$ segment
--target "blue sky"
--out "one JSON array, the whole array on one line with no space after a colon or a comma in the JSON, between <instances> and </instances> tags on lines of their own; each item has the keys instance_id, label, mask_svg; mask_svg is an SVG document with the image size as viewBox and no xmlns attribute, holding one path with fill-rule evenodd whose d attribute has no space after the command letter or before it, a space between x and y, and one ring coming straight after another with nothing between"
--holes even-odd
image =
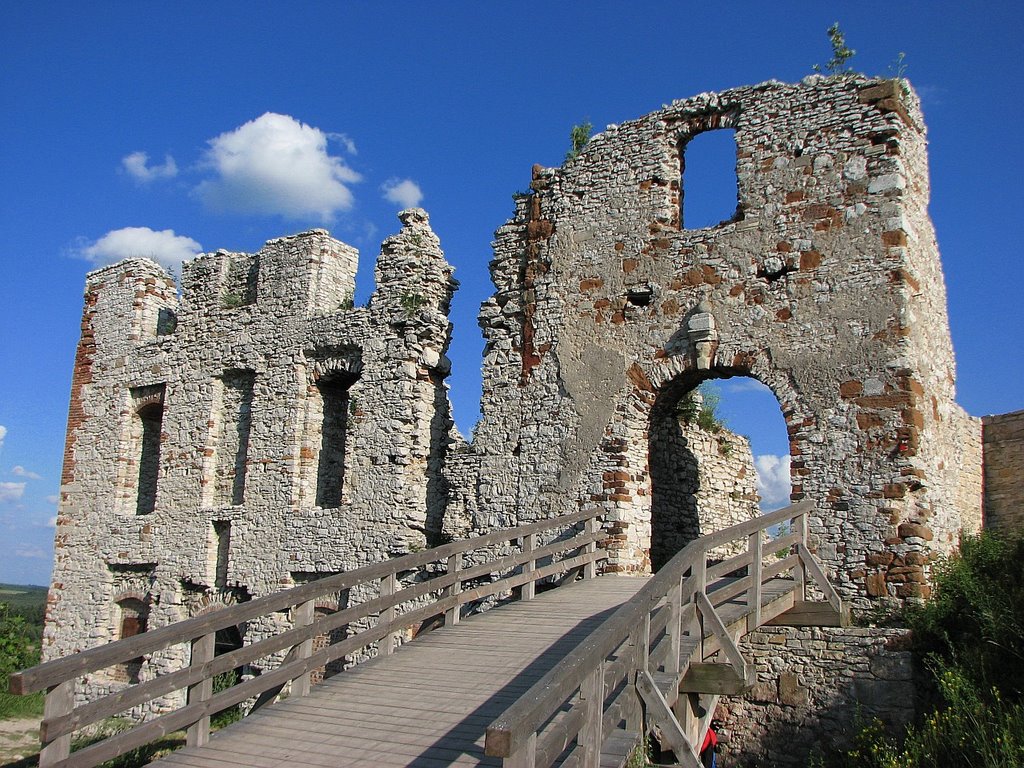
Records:
<instances>
[{"instance_id":1,"label":"blue sky","mask_svg":"<svg viewBox=\"0 0 1024 768\"><path fill-rule=\"evenodd\" d=\"M933 217L942 251L959 373L959 401L975 416L1024 408L1023 324L1018 297L1024 274L1016 228L1022 208L1021 132L1024 12L1020 3L616 2L514 4L481 2L101 3L41 2L5 4L0 30L0 438L0 581L47 584L71 371L85 274L97 264L130 251L159 253L167 261L201 250L256 250L269 238L321 225L362 251L357 300L372 291L372 267L381 239L397 229L396 211L414 201L425 207L463 286L455 299L452 392L457 422L467 435L476 419L482 341L474 318L491 288L487 272L493 231L512 213L511 193L528 187L532 163L557 166L565 155L571 125L588 119L597 127L638 117L676 98L772 79L797 81L830 56L825 30L837 19L855 50L854 68L883 76L900 51L906 53L907 75L922 97L930 138ZM767 458L786 451L780 418L763 426L752 415L775 406L726 382L722 410Z\"/></svg>"}]
</instances>

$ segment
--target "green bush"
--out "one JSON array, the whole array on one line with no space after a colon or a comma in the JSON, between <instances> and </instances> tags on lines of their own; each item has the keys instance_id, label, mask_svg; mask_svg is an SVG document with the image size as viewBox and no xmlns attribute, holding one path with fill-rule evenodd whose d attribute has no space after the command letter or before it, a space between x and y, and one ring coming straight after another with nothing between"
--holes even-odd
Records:
<instances>
[{"instance_id":1,"label":"green bush","mask_svg":"<svg viewBox=\"0 0 1024 768\"><path fill-rule=\"evenodd\" d=\"M913 631L915 654L932 673L931 707L922 721L899 735L887 732L879 720L859 724L852 747L842 754L815 758L811 765L833 768L942 768L958 765L992 768L1018 768L1024 765L1024 536L1006 537L988 532L962 539L960 552L937 564L933 572L934 596L928 603L907 610L904 617Z\"/></svg>"},{"instance_id":2,"label":"green bush","mask_svg":"<svg viewBox=\"0 0 1024 768\"><path fill-rule=\"evenodd\" d=\"M933 571L934 598L922 606L908 610L907 620L914 633L915 648L919 655L941 671L953 666L976 689L985 692L995 689L1009 702L1024 702L1024 536L1008 537L986 532L979 536L963 537L959 553L937 564Z\"/></svg>"},{"instance_id":3,"label":"green bush","mask_svg":"<svg viewBox=\"0 0 1024 768\"><path fill-rule=\"evenodd\" d=\"M13 672L39 664L40 648L38 640L38 628L9 607L6 603L0 603L0 719L15 717L37 716L42 714L43 695L39 694L28 696L13 696L7 692L7 677Z\"/></svg>"}]
</instances>

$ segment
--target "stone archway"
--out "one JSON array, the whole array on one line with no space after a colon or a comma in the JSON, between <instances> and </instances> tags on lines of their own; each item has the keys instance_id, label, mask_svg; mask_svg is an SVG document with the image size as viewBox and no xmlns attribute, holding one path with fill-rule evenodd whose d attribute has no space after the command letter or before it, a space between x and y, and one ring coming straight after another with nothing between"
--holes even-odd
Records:
<instances>
[{"instance_id":1,"label":"stone archway","mask_svg":"<svg viewBox=\"0 0 1024 768\"><path fill-rule=\"evenodd\" d=\"M648 433L648 463L650 482L650 562L655 572L677 552L695 538L755 517L760 514L756 468L749 438L735 432L721 420L713 405L703 401L699 389L704 382L723 381L724 377L693 372L678 375L659 391L650 410ZM724 557L735 553L723 550L715 555Z\"/></svg>"}]
</instances>

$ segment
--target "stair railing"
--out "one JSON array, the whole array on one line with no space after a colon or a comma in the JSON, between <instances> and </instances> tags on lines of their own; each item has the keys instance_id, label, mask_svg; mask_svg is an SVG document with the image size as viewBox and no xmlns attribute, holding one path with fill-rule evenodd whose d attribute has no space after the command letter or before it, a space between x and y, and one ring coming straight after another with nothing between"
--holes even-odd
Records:
<instances>
[{"instance_id":1,"label":"stair railing","mask_svg":"<svg viewBox=\"0 0 1024 768\"><path fill-rule=\"evenodd\" d=\"M376 645L381 654L390 654L401 637L442 615L446 624L456 624L468 604L517 590L521 599L532 599L537 582L559 576L563 582L595 575L595 563L607 556L597 545L603 537L596 517L602 510L592 509L452 543L345 572L61 658L10 675L10 691L18 695L47 690L40 732L40 768L88 768L184 728L188 745L202 745L209 739L211 714L255 698L254 709L274 700L287 687L290 696L308 694L311 673L334 661ZM191 647L189 664L76 706L75 690L83 678L181 644ZM78 750L70 751L73 732L179 691L186 691L186 705ZM287 627L224 654L215 656L215 633L285 612L291 614ZM213 677L275 654L285 653L283 663L214 694ZM315 617L316 601L360 586L377 596L325 616ZM360 621L375 618L373 625L333 643L332 639ZM314 651L312 640L327 636L327 646ZM269 620L260 627L283 623Z\"/></svg>"},{"instance_id":2,"label":"stair railing","mask_svg":"<svg viewBox=\"0 0 1024 768\"><path fill-rule=\"evenodd\" d=\"M809 499L747 522L698 538L678 553L628 601L486 729L485 754L504 758L504 768L531 768L551 765L569 750L569 763L588 768L599 764L603 744L611 733L624 731L642 737L648 727L643 720L654 721L682 764L699 766L694 746L710 724L710 711L693 719L675 696L689 671L680 668L684 643L700 662L721 653L728 664L703 665L702 675L714 677L716 686L750 681L753 672L736 646L736 638L788 610L819 603L807 601L808 576L818 584L839 622L847 611L807 547L806 516L814 505ZM742 599L749 607L741 626L725 626L717 613L721 605ZM740 554L709 565L709 553L737 540L747 544ZM775 599L762 594L766 583L789 578L793 584ZM780 526L784 531L765 547L767 531ZM667 700L655 678L668 679Z\"/></svg>"}]
</instances>

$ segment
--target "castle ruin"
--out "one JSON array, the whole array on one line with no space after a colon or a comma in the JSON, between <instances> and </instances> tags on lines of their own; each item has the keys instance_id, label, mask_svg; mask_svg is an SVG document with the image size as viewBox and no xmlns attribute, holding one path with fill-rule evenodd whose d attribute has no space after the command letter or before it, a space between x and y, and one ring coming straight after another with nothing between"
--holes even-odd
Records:
<instances>
[{"instance_id":1,"label":"castle ruin","mask_svg":"<svg viewBox=\"0 0 1024 768\"><path fill-rule=\"evenodd\" d=\"M875 598L912 599L928 596L928 564L981 524L982 428L954 402L954 363L939 254L927 209L929 194L925 131L917 98L905 81L815 76L795 85L770 82L687 99L599 134L560 169L534 167L531 192L517 196L514 216L497 231L491 273L495 289L478 316L485 338L482 415L470 443L455 431L447 400L449 304L457 283L422 210L404 211L401 231L384 242L376 267L376 289L366 307L352 307L357 252L319 230L271 241L256 254L211 253L184 265L181 301L170 275L149 260L130 260L90 273L74 375L44 654L50 658L434 543L597 505L603 509L610 571L648 573L694 537L757 513L749 446L726 452L678 419L679 400L705 380L751 376L774 392L789 432L793 498L814 500L811 530L817 553L843 597L863 608ZM688 141L706 131L731 131L736 142L736 213L715 227L687 227L685 163Z\"/></svg>"}]
</instances>

